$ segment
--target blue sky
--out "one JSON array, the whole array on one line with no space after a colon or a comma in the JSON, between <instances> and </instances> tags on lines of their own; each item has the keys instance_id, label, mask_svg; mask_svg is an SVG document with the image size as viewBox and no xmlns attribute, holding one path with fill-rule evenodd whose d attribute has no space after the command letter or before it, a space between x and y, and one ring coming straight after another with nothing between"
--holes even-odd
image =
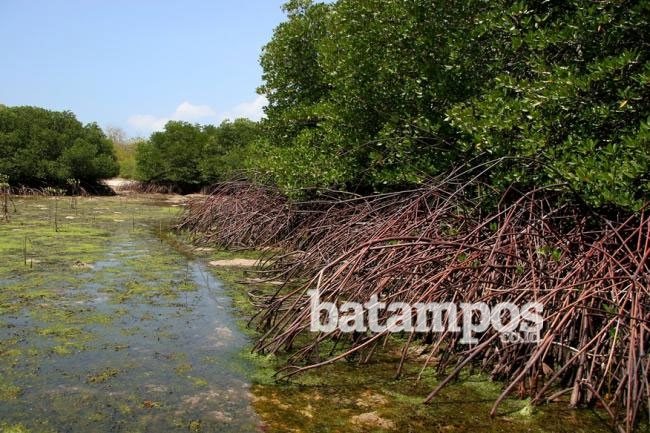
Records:
<instances>
[{"instance_id":1,"label":"blue sky","mask_svg":"<svg viewBox=\"0 0 650 433\"><path fill-rule=\"evenodd\" d=\"M272 31L284 18L281 6L286 0L201 1L197 0L0 0L0 103L7 105L34 105L52 109L73 111L82 122L97 121L101 127L112 126L122 127L131 136L146 136L172 118L202 123L216 123L228 117L259 118L265 99L254 92L261 83L261 71L258 60L261 48L272 36Z\"/></svg>"}]
</instances>

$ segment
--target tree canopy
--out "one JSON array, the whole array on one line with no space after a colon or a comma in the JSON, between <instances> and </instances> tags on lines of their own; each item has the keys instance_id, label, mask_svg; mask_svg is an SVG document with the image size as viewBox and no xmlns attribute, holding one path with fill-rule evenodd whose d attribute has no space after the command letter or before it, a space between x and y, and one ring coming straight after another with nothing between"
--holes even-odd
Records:
<instances>
[{"instance_id":1,"label":"tree canopy","mask_svg":"<svg viewBox=\"0 0 650 433\"><path fill-rule=\"evenodd\" d=\"M423 0L339 0L331 5L294 0L286 4L287 21L278 26L262 53L263 83L259 90L269 98L264 125L268 156L260 161L260 167L286 190L307 186L331 186L360 191L395 189L418 183L455 166L500 159L504 162L490 172L489 181L500 190L512 183L522 189L560 184L590 205L636 208L648 197L650 160L649 124L650 106L650 1L497 1L463 0L434 3Z\"/></svg>"},{"instance_id":2,"label":"tree canopy","mask_svg":"<svg viewBox=\"0 0 650 433\"><path fill-rule=\"evenodd\" d=\"M138 142L136 150L136 177L143 181L164 184L173 184L185 189L191 189L230 177L247 166L248 156L252 151L254 143L259 137L259 125L255 122L245 119L239 119L232 121L226 120L218 126L192 124L180 121L169 121L163 131L153 133L147 141Z\"/></svg>"},{"instance_id":3,"label":"tree canopy","mask_svg":"<svg viewBox=\"0 0 650 433\"><path fill-rule=\"evenodd\" d=\"M71 179L86 183L94 183L101 179L111 177L117 174L119 169L112 145L98 125L94 123L82 125L70 111L58 112L29 106L13 107L0 106L0 174L7 176L11 185L48 186L52 185L66 186Z\"/></svg>"}]
</instances>

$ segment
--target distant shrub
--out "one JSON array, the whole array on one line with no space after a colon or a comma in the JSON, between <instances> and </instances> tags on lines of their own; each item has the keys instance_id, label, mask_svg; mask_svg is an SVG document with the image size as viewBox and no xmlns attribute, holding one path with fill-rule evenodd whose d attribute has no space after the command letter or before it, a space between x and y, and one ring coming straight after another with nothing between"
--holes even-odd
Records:
<instances>
[{"instance_id":1,"label":"distant shrub","mask_svg":"<svg viewBox=\"0 0 650 433\"><path fill-rule=\"evenodd\" d=\"M0 173L7 175L12 185L44 186L48 185L67 186L70 179L75 179L84 184L94 183L101 179L113 177L118 173L118 165L112 144L106 137L102 130L94 123L82 125L71 112L57 112L35 107L8 107L0 106Z\"/></svg>"},{"instance_id":2,"label":"distant shrub","mask_svg":"<svg viewBox=\"0 0 650 433\"><path fill-rule=\"evenodd\" d=\"M119 164L119 176L128 179L134 179L136 176L136 159L135 157L138 141L132 142L118 144L114 144L116 156Z\"/></svg>"},{"instance_id":3,"label":"distant shrub","mask_svg":"<svg viewBox=\"0 0 650 433\"><path fill-rule=\"evenodd\" d=\"M162 132L154 132L147 141L138 142L135 153L136 177L140 181L162 184L173 184L185 189L193 189L216 181L225 179L248 166L248 162L255 148L256 141L259 137L259 125L255 122L245 119L238 119L233 122L224 120L220 126L208 125L202 126L179 121L169 121Z\"/></svg>"}]
</instances>

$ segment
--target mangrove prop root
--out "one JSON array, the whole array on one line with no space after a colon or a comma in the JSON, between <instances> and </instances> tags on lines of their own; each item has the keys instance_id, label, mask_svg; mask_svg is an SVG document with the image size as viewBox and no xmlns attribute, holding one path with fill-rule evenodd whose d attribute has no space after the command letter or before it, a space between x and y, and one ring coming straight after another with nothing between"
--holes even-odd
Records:
<instances>
[{"instance_id":1,"label":"mangrove prop root","mask_svg":"<svg viewBox=\"0 0 650 433\"><path fill-rule=\"evenodd\" d=\"M279 290L274 295L254 295L253 302L260 307L256 320L263 332L256 349L267 352L290 351L289 365L278 374L286 377L356 355L365 362L386 347L378 343L387 335L370 333L310 333L309 289L319 289L321 302L366 302L374 293L384 302L462 303L539 302L544 306L542 339L534 344L513 344L502 341L492 328L476 336L480 342L471 346L459 344L459 333L419 334L400 340L402 358L397 368L399 373L413 343L430 349L422 364L446 376L428 397L429 401L466 366L473 365L506 384L490 413L494 415L504 398L516 391L538 403L567 395L572 406L598 405L606 410L620 432L633 432L641 414L650 412L650 390L648 386L650 330L650 216L644 211L625 216L599 216L570 205L559 206L547 189L521 194L509 189L497 205L485 206L484 185L453 175L415 190L363 197L327 191L311 201L293 202L273 188L239 182L219 184L208 197L191 201L177 228L193 233L197 240L227 248L265 248L274 256L263 269L270 278L306 281L298 288ZM336 342L336 350L321 353L326 338Z\"/></svg>"}]
</instances>

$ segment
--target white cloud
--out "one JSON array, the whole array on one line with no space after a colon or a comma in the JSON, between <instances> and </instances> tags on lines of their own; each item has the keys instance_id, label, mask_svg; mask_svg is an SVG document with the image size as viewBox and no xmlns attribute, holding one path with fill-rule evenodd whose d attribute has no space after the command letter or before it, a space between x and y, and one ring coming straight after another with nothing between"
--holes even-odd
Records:
<instances>
[{"instance_id":1,"label":"white cloud","mask_svg":"<svg viewBox=\"0 0 650 433\"><path fill-rule=\"evenodd\" d=\"M162 130L167 122L171 120L179 120L191 122L198 122L209 123L214 121L217 115L216 111L208 105L195 105L187 101L184 101L176 107L173 113L168 116L157 116L146 114L137 114L129 117L128 124L138 131L138 133L149 133Z\"/></svg>"},{"instance_id":2,"label":"white cloud","mask_svg":"<svg viewBox=\"0 0 650 433\"><path fill-rule=\"evenodd\" d=\"M186 101L180 104L176 109L173 115L172 114L172 119L177 120L183 120L190 121L207 117L212 117L216 115L216 112L210 106L206 105L194 105Z\"/></svg>"},{"instance_id":3,"label":"white cloud","mask_svg":"<svg viewBox=\"0 0 650 433\"><path fill-rule=\"evenodd\" d=\"M226 119L233 119L244 117L258 121L263 115L263 109L267 102L267 98L263 95L259 95L254 100L241 103L222 113L218 112L209 105L195 105L186 100L177 106L173 113L167 116L156 116L148 114L135 114L128 118L127 123L139 134L148 134L153 132L162 130L167 122L171 120L177 120L207 124L212 123L216 124Z\"/></svg>"},{"instance_id":4,"label":"white cloud","mask_svg":"<svg viewBox=\"0 0 650 433\"><path fill-rule=\"evenodd\" d=\"M170 118L155 117L157 116L137 114L129 117L128 121L129 125L133 127L139 133L150 133L154 131L162 130L169 119Z\"/></svg>"},{"instance_id":5,"label":"white cloud","mask_svg":"<svg viewBox=\"0 0 650 433\"><path fill-rule=\"evenodd\" d=\"M234 120L235 119L244 117L256 121L261 119L264 115L263 108L267 105L268 101L265 95L259 95L254 100L241 103L229 110L221 116L220 115L221 120L228 119Z\"/></svg>"}]
</instances>

